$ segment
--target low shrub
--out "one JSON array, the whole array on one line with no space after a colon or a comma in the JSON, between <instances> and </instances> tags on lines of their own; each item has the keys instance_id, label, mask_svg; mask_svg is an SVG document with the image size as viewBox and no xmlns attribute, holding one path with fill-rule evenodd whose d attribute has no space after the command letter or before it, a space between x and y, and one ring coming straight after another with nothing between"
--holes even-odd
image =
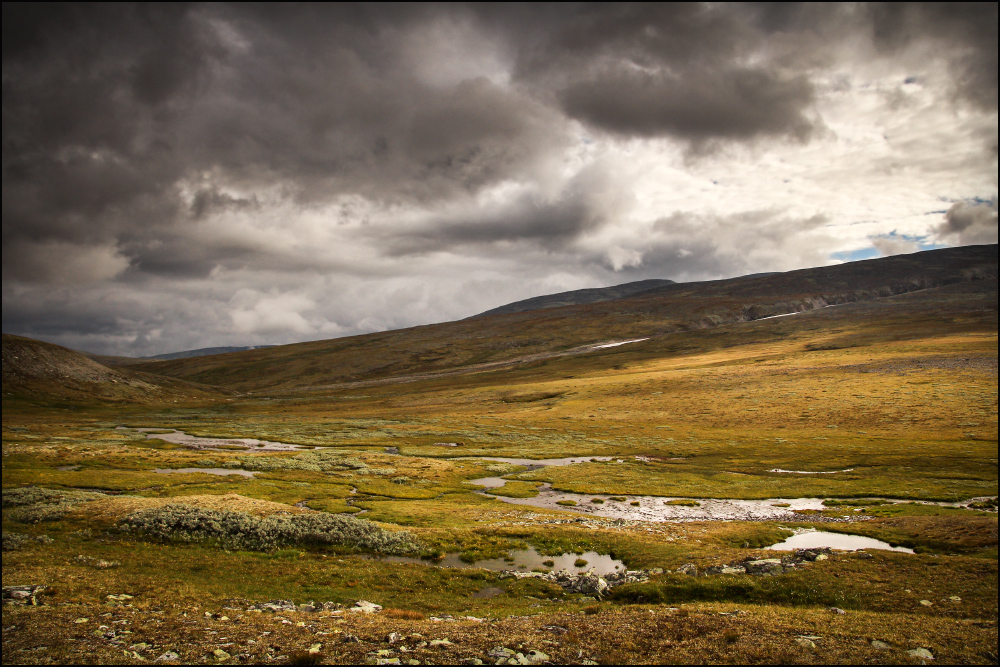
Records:
<instances>
[{"instance_id":1,"label":"low shrub","mask_svg":"<svg viewBox=\"0 0 1000 667\"><path fill-rule=\"evenodd\" d=\"M501 462L487 465L485 466L485 470L495 473L502 476L523 470L524 466L508 463Z\"/></svg>"},{"instance_id":2,"label":"low shrub","mask_svg":"<svg viewBox=\"0 0 1000 667\"><path fill-rule=\"evenodd\" d=\"M76 505L105 497L102 493L73 490L57 490L31 486L2 490L2 502L4 508L14 508L9 515L9 519L22 523L34 523L59 520Z\"/></svg>"},{"instance_id":3,"label":"low shrub","mask_svg":"<svg viewBox=\"0 0 1000 667\"><path fill-rule=\"evenodd\" d=\"M254 551L269 551L290 545L336 545L387 554L401 554L415 552L420 546L410 533L388 531L364 519L323 513L260 517L242 512L209 510L180 504L170 504L163 507L139 511L128 515L120 521L119 526L124 532L144 534L155 539L186 542L208 541L217 543L226 548Z\"/></svg>"}]
</instances>

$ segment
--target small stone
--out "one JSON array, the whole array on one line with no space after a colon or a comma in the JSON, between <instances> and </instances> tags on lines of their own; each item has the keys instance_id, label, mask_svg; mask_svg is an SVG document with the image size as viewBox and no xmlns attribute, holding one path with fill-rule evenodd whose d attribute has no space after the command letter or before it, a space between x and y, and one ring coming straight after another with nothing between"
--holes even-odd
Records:
<instances>
[{"instance_id":1,"label":"small stone","mask_svg":"<svg viewBox=\"0 0 1000 667\"><path fill-rule=\"evenodd\" d=\"M497 646L490 650L487 654L490 657L496 659L513 657L515 655L515 651L501 646Z\"/></svg>"},{"instance_id":2,"label":"small stone","mask_svg":"<svg viewBox=\"0 0 1000 667\"><path fill-rule=\"evenodd\" d=\"M928 649L924 648L916 648L916 649L907 650L907 654L913 657L921 659L928 659L933 660L934 658L933 654Z\"/></svg>"},{"instance_id":3,"label":"small stone","mask_svg":"<svg viewBox=\"0 0 1000 667\"><path fill-rule=\"evenodd\" d=\"M106 599L119 602L122 602L133 599L133 595L123 594L110 594L106 596ZM207 614L210 618L210 614L206 612L206 616Z\"/></svg>"},{"instance_id":4,"label":"small stone","mask_svg":"<svg viewBox=\"0 0 1000 667\"><path fill-rule=\"evenodd\" d=\"M675 572L679 574L683 574L691 576L697 576L698 572L697 568L694 564L688 563L678 568Z\"/></svg>"},{"instance_id":5,"label":"small stone","mask_svg":"<svg viewBox=\"0 0 1000 667\"><path fill-rule=\"evenodd\" d=\"M539 664L545 662L549 660L549 656L541 651L535 650L530 650L525 656L531 664Z\"/></svg>"},{"instance_id":6,"label":"small stone","mask_svg":"<svg viewBox=\"0 0 1000 667\"><path fill-rule=\"evenodd\" d=\"M89 618L83 617L74 620L74 623L79 624L84 623L89 621Z\"/></svg>"},{"instance_id":7,"label":"small stone","mask_svg":"<svg viewBox=\"0 0 1000 667\"><path fill-rule=\"evenodd\" d=\"M887 650L892 648L890 644L879 640L872 640L870 645L874 648L878 650Z\"/></svg>"},{"instance_id":8,"label":"small stone","mask_svg":"<svg viewBox=\"0 0 1000 667\"><path fill-rule=\"evenodd\" d=\"M835 614L840 615L845 615L847 612L843 609L836 607L830 607L829 610Z\"/></svg>"},{"instance_id":9,"label":"small stone","mask_svg":"<svg viewBox=\"0 0 1000 667\"><path fill-rule=\"evenodd\" d=\"M919 602L922 606L929 607L933 606L933 603L928 600L924 599L919 601Z\"/></svg>"},{"instance_id":10,"label":"small stone","mask_svg":"<svg viewBox=\"0 0 1000 667\"><path fill-rule=\"evenodd\" d=\"M129 647L129 650L134 651L139 651L146 650L151 647L148 643L140 643L134 644Z\"/></svg>"},{"instance_id":11,"label":"small stone","mask_svg":"<svg viewBox=\"0 0 1000 667\"><path fill-rule=\"evenodd\" d=\"M308 652L310 654L318 654L322 647L322 643L315 643L309 647Z\"/></svg>"},{"instance_id":12,"label":"small stone","mask_svg":"<svg viewBox=\"0 0 1000 667\"><path fill-rule=\"evenodd\" d=\"M395 658L376 658L374 665L401 665L401 661L399 657Z\"/></svg>"},{"instance_id":13,"label":"small stone","mask_svg":"<svg viewBox=\"0 0 1000 667\"><path fill-rule=\"evenodd\" d=\"M231 656L230 654L222 649L215 649L211 654L218 660L228 660Z\"/></svg>"},{"instance_id":14,"label":"small stone","mask_svg":"<svg viewBox=\"0 0 1000 667\"><path fill-rule=\"evenodd\" d=\"M156 661L163 662L178 661L180 658L179 654L173 651L167 651L157 658L156 657Z\"/></svg>"},{"instance_id":15,"label":"small stone","mask_svg":"<svg viewBox=\"0 0 1000 667\"><path fill-rule=\"evenodd\" d=\"M301 621L299 621L295 623L296 627L304 627L306 626L305 622Z\"/></svg>"},{"instance_id":16,"label":"small stone","mask_svg":"<svg viewBox=\"0 0 1000 667\"><path fill-rule=\"evenodd\" d=\"M390 644L394 644L403 641L403 636L396 632L392 632L387 636L386 641Z\"/></svg>"},{"instance_id":17,"label":"small stone","mask_svg":"<svg viewBox=\"0 0 1000 667\"><path fill-rule=\"evenodd\" d=\"M805 637L797 637L794 642L799 646L803 648L810 649L816 649L816 644L812 640Z\"/></svg>"},{"instance_id":18,"label":"small stone","mask_svg":"<svg viewBox=\"0 0 1000 667\"><path fill-rule=\"evenodd\" d=\"M949 600L953 602L958 603L962 601L962 598L956 595L949 596Z\"/></svg>"},{"instance_id":19,"label":"small stone","mask_svg":"<svg viewBox=\"0 0 1000 667\"><path fill-rule=\"evenodd\" d=\"M342 636L341 641L344 643L360 643L360 639L356 636L352 634L346 634Z\"/></svg>"},{"instance_id":20,"label":"small stone","mask_svg":"<svg viewBox=\"0 0 1000 667\"><path fill-rule=\"evenodd\" d=\"M437 639L429 641L429 645L433 647L447 646L451 646L454 644L446 638L442 639Z\"/></svg>"},{"instance_id":21,"label":"small stone","mask_svg":"<svg viewBox=\"0 0 1000 667\"><path fill-rule=\"evenodd\" d=\"M348 609L351 611L367 613L374 613L382 610L382 606L365 600L358 600L352 608Z\"/></svg>"}]
</instances>

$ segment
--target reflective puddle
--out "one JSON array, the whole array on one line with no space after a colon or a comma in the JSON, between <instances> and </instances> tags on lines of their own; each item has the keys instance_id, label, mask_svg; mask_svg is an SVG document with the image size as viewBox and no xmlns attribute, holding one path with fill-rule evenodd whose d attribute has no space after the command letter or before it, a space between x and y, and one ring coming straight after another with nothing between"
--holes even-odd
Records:
<instances>
[{"instance_id":1,"label":"reflective puddle","mask_svg":"<svg viewBox=\"0 0 1000 667\"><path fill-rule=\"evenodd\" d=\"M204 473L214 475L239 475L244 477L251 478L256 474L254 472L236 468L191 468L169 469L158 468L154 471L161 474L180 473Z\"/></svg>"},{"instance_id":2,"label":"reflective puddle","mask_svg":"<svg viewBox=\"0 0 1000 667\"><path fill-rule=\"evenodd\" d=\"M790 551L797 549L816 548L826 547L841 550L858 550L867 549L886 550L907 553L915 553L912 549L904 547L895 547L883 541L863 536L812 530L800 532L779 543L766 548L771 550Z\"/></svg>"},{"instance_id":3,"label":"reflective puddle","mask_svg":"<svg viewBox=\"0 0 1000 667\"><path fill-rule=\"evenodd\" d=\"M495 571L517 570L529 572L535 570L554 571L567 570L573 573L583 573L592 569L598 574L603 575L626 570L624 563L609 556L590 551L580 554L566 553L556 556L542 555L533 548L511 551L508 558L485 559L471 563L461 560L459 554L448 554L443 559L430 561L418 558L394 556L378 557L383 562L411 563L444 567L484 569Z\"/></svg>"},{"instance_id":4,"label":"reflective puddle","mask_svg":"<svg viewBox=\"0 0 1000 667\"><path fill-rule=\"evenodd\" d=\"M157 439L198 450L218 450L223 451L236 449L258 451L289 451L311 449L313 447L248 438L214 438L194 436L175 429L171 430L154 428L136 428L135 431L146 433L147 439Z\"/></svg>"},{"instance_id":5,"label":"reflective puddle","mask_svg":"<svg viewBox=\"0 0 1000 667\"><path fill-rule=\"evenodd\" d=\"M589 514L602 517L655 522L674 521L741 520L754 521L796 518L794 510L824 510L823 498L807 498L787 499L777 498L757 500L721 499L676 499L657 496L622 496L579 494L552 490L550 485L546 483L539 487L539 494L532 498L513 498L501 496L490 496L507 503ZM499 478L484 478L473 482L479 483L485 480L495 484ZM483 492L489 495L488 489L502 485L489 486L485 484L486 488ZM671 504L677 502L689 503L693 501L696 505ZM575 505L560 504L571 500Z\"/></svg>"}]
</instances>

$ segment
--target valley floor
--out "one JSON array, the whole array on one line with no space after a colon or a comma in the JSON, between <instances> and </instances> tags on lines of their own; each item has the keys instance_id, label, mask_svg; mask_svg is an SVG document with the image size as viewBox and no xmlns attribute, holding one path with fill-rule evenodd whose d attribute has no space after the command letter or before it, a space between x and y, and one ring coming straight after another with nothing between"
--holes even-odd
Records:
<instances>
[{"instance_id":1,"label":"valley floor","mask_svg":"<svg viewBox=\"0 0 1000 667\"><path fill-rule=\"evenodd\" d=\"M145 403L5 391L3 399L3 587L42 586L29 604L3 605L3 663L167 662L436 664L460 662L647 663L684 662L755 663L995 663L997 659L997 351L995 294L946 292L903 296L700 331L672 333L584 354L552 357L475 373L260 395L210 394ZM570 590L544 577L516 577L486 569L433 566L447 555L467 564L530 548L548 557L604 553L638 574L603 592ZM767 548L799 530L818 529L878 539L916 552L835 551L825 559L748 574L719 568L776 557ZM580 511L582 505L622 508L622 518L654 503L692 512L711 507L710 499L765 502L778 513L758 520L633 521ZM301 448L282 450L236 442L196 450L171 440L174 429L197 436L290 443ZM275 600L330 603L318 611L253 611L254 605ZM585 462L541 467L494 460L503 457L534 460L581 456ZM409 555L427 563L379 561L378 554ZM361 599L383 607L375 612L349 611ZM553 495L547 508L519 504ZM482 478L503 480L483 494ZM780 501L814 497L808 507Z\"/></svg>"}]
</instances>

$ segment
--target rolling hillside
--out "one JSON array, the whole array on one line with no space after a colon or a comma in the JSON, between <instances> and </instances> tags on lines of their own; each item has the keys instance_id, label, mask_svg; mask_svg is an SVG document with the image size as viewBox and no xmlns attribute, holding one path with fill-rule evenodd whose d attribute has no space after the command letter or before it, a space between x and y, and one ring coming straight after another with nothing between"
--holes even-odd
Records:
<instances>
[{"instance_id":1,"label":"rolling hillside","mask_svg":"<svg viewBox=\"0 0 1000 667\"><path fill-rule=\"evenodd\" d=\"M45 397L58 399L89 400L93 399L132 402L155 402L194 397L203 398L217 394L214 389L186 381L147 373L107 367L75 351L56 345L14 335L2 334L2 381L5 396Z\"/></svg>"},{"instance_id":2,"label":"rolling hillside","mask_svg":"<svg viewBox=\"0 0 1000 667\"><path fill-rule=\"evenodd\" d=\"M657 288L675 284L674 281L662 279L651 279L602 288L583 289L535 297L508 304L484 312L472 317L476 318L494 315L507 314L552 308L564 306L588 304L615 300L631 296Z\"/></svg>"},{"instance_id":3,"label":"rolling hillside","mask_svg":"<svg viewBox=\"0 0 1000 667\"><path fill-rule=\"evenodd\" d=\"M964 296L996 307L997 245L987 245L945 249L776 274L662 286L628 297L602 302L483 316L460 321L357 336L218 355L139 364L135 368L180 379L224 387L239 391L281 391L339 383L449 372L456 369L481 370L568 354L602 342L661 336L677 332L703 329L842 304L873 301L886 297L964 283L987 281L986 294Z\"/></svg>"}]
</instances>

